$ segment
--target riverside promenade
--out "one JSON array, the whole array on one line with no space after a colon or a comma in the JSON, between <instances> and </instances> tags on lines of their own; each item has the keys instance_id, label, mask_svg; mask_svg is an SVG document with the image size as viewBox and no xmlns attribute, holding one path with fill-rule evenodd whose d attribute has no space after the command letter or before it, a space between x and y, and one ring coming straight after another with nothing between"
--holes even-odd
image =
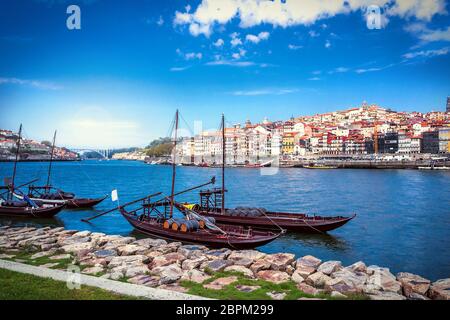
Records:
<instances>
[{"instance_id":1,"label":"riverside promenade","mask_svg":"<svg viewBox=\"0 0 450 320\"><path fill-rule=\"evenodd\" d=\"M46 227L42 228L4 226L0 228L0 257L2 261L0 267L20 272L24 263L48 269L77 270L83 275L101 278L97 283L90 277L83 279L91 285L110 290L114 282L132 284L140 287L160 289L167 299L188 299L194 297L189 296L167 295L166 290L184 294L194 294L212 298L229 299L235 298L298 299L318 299L427 300L433 299L450 300L450 278L432 282L418 275L404 272L394 275L386 268L375 266L368 266L361 261L345 267L338 261L323 261L310 255L297 258L289 253L265 254L255 250L245 250L235 251L227 249L211 250L201 245L184 245L178 242L168 242L164 240L148 238L138 240L134 238L100 233ZM54 278L52 270L40 274ZM160 294L154 291L147 297L156 298L151 294ZM225 292L229 295L231 291L233 296L223 296ZM108 280L108 285L103 285L104 280Z\"/></svg>"}]
</instances>

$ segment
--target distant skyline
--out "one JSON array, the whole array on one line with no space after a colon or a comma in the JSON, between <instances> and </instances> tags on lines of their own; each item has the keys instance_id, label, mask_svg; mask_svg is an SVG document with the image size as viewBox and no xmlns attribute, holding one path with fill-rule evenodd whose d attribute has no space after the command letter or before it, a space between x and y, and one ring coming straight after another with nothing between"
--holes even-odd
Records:
<instances>
[{"instance_id":1,"label":"distant skyline","mask_svg":"<svg viewBox=\"0 0 450 320\"><path fill-rule=\"evenodd\" d=\"M360 106L363 101L399 111L445 111L446 100L450 93L450 44L449 3L443 0L372 0L326 1L262 0L132 1L74 0L0 1L0 128L15 130L23 123L26 136L37 140L50 140L54 130L58 129L58 144L70 147L114 148L145 145L154 139L167 134L175 109L179 110L192 129L195 121L203 121L203 128L218 128L221 112L225 113L229 123L257 122L267 117L271 120L285 120L292 116L310 115ZM81 30L68 30L66 26L66 7L75 3L81 8ZM381 29L368 29L366 21L366 7L372 4L381 6Z\"/></svg>"}]
</instances>

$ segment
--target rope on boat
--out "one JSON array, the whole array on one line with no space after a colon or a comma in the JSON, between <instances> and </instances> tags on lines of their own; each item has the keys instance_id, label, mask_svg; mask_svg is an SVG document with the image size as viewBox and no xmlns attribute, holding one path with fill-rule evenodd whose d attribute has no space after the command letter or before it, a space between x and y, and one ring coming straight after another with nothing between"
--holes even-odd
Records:
<instances>
[{"instance_id":1,"label":"rope on boat","mask_svg":"<svg viewBox=\"0 0 450 320\"><path fill-rule=\"evenodd\" d=\"M302 219L303 223L304 221L306 225L316 231L320 233L324 234L326 233L312 226L304 219Z\"/></svg>"},{"instance_id":2,"label":"rope on boat","mask_svg":"<svg viewBox=\"0 0 450 320\"><path fill-rule=\"evenodd\" d=\"M271 218L263 211L265 210L261 210L262 213L276 226L280 229L282 233L284 233L287 231L284 229L280 227L282 226L280 226Z\"/></svg>"}]
</instances>

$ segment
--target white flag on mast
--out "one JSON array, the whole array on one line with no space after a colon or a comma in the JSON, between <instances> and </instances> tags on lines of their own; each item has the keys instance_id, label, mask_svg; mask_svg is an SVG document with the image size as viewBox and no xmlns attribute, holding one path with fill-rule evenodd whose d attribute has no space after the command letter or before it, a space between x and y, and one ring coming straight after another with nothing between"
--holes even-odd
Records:
<instances>
[{"instance_id":1,"label":"white flag on mast","mask_svg":"<svg viewBox=\"0 0 450 320\"><path fill-rule=\"evenodd\" d=\"M118 193L117 189L113 189L115 190L112 190L111 194L111 198L113 202L116 201L118 201Z\"/></svg>"}]
</instances>

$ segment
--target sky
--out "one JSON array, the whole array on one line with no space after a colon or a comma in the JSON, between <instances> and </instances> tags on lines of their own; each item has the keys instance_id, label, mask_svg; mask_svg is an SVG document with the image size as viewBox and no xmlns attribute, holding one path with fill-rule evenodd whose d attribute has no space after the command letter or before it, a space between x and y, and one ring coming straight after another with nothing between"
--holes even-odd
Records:
<instances>
[{"instance_id":1,"label":"sky","mask_svg":"<svg viewBox=\"0 0 450 320\"><path fill-rule=\"evenodd\" d=\"M62 146L81 148L115 148L147 145L153 139L167 135L175 110L179 109L183 118L182 126L190 131L198 130L200 120L204 129L218 129L222 111L228 124L260 121L266 117L270 120L285 120L293 116L310 115L360 106L363 101L400 111L418 111L445 110L446 97L450 95L450 25L448 0L197 0L193 1L177 0L158 1L150 0L120 1L116 0L0 0L0 128L16 130L22 122L26 137L38 140L51 140L54 130L58 130L57 143ZM80 29L68 30L67 20L72 14L65 11L73 3L80 8ZM377 5L381 15L368 14L370 5Z\"/></svg>"}]
</instances>

